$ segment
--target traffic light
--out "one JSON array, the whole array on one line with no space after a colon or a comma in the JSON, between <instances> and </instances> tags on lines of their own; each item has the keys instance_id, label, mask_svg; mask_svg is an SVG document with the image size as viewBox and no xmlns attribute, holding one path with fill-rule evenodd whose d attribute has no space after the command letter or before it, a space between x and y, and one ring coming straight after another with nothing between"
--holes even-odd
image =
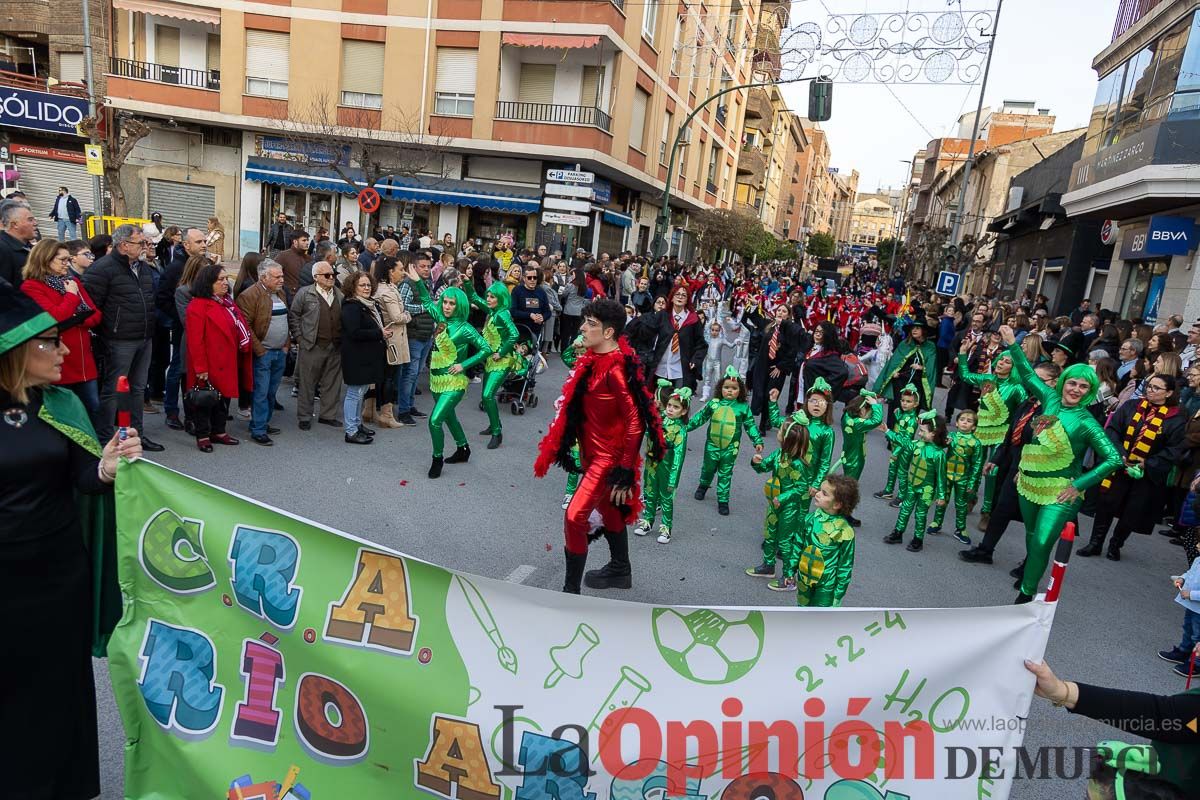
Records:
<instances>
[{"instance_id":1,"label":"traffic light","mask_svg":"<svg viewBox=\"0 0 1200 800\"><path fill-rule=\"evenodd\" d=\"M831 78L822 76L812 80L809 85L809 96L808 119L813 122L823 122L831 119L833 83Z\"/></svg>"}]
</instances>

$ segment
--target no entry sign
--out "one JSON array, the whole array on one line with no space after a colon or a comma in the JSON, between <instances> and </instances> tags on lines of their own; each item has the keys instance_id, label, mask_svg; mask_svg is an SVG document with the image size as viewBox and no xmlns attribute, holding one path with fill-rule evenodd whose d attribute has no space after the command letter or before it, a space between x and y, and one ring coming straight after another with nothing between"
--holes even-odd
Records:
<instances>
[{"instance_id":1,"label":"no entry sign","mask_svg":"<svg viewBox=\"0 0 1200 800\"><path fill-rule=\"evenodd\" d=\"M369 187L360 191L357 197L358 204L361 210L366 213L373 213L379 209L381 204L381 198L377 190Z\"/></svg>"}]
</instances>

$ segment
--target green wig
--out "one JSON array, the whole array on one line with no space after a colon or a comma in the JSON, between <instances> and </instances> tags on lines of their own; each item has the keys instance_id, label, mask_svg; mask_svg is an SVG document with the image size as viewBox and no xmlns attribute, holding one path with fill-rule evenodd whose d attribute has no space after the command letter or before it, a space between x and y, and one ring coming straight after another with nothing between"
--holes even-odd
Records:
<instances>
[{"instance_id":1,"label":"green wig","mask_svg":"<svg viewBox=\"0 0 1200 800\"><path fill-rule=\"evenodd\" d=\"M440 303L447 297L454 299L456 304L454 313L452 318L447 319L447 322L463 322L467 321L469 313L469 302L465 293L462 289L455 287L447 287L437 301L441 309Z\"/></svg>"},{"instance_id":2,"label":"green wig","mask_svg":"<svg viewBox=\"0 0 1200 800\"><path fill-rule=\"evenodd\" d=\"M494 296L497 300L497 306L496 311L507 310L511 307L511 295L506 284L501 281L497 281L487 288L487 294Z\"/></svg>"},{"instance_id":3,"label":"green wig","mask_svg":"<svg viewBox=\"0 0 1200 800\"><path fill-rule=\"evenodd\" d=\"M1089 407L1095 400L1099 387L1099 378L1094 368L1087 364L1073 364L1064 369L1059 378L1056 386L1056 390L1061 398L1066 381L1073 379L1087 381L1091 389L1080 403L1080 407Z\"/></svg>"}]
</instances>

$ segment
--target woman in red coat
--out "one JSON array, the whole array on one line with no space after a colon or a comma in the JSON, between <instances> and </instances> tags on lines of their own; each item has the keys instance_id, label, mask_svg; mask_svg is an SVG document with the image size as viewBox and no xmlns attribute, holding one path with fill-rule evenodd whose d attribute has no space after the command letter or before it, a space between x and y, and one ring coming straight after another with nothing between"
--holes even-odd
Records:
<instances>
[{"instance_id":1,"label":"woman in red coat","mask_svg":"<svg viewBox=\"0 0 1200 800\"><path fill-rule=\"evenodd\" d=\"M30 252L23 271L21 290L59 322L65 322L78 316L83 318L83 322L64 329L61 334L62 342L69 350L63 361L61 378L56 384L69 389L79 397L97 429L102 429L97 416L100 408L97 381L97 370L92 349L90 329L100 324L101 314L70 267L70 254L65 244L53 239L42 239Z\"/></svg>"},{"instance_id":2,"label":"woman in red coat","mask_svg":"<svg viewBox=\"0 0 1200 800\"><path fill-rule=\"evenodd\" d=\"M201 268L191 284L191 299L187 306L185 323L186 343L186 368L185 399L189 390L198 384L211 386L219 396L216 401L204 407L190 406L187 410L188 417L193 423L198 448L203 452L213 452L212 442L234 446L240 441L225 432L229 401L239 396L239 391L252 388L252 374L249 327L240 310L230 299L229 283L220 264L212 264Z\"/></svg>"}]
</instances>

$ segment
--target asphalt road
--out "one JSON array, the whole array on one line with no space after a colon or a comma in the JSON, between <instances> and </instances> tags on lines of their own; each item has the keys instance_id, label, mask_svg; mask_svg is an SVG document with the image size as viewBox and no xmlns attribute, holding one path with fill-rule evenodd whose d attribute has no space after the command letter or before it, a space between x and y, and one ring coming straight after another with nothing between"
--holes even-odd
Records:
<instances>
[{"instance_id":1,"label":"asphalt road","mask_svg":"<svg viewBox=\"0 0 1200 800\"><path fill-rule=\"evenodd\" d=\"M506 442L498 451L485 451L486 437L475 434L487 424L473 386L459 413L475 450L468 465L448 465L441 480L427 480L431 444L426 427L381 431L372 446L346 445L341 430L315 424L309 433L298 430L288 382L279 391L285 409L274 420L284 430L269 449L249 442L245 421L230 422L230 431L244 444L203 455L183 433L165 430L162 414L145 417L148 434L168 447L154 459L165 465L320 522L441 565L550 590L562 588L562 472L538 480L531 473L537 443L546 429L565 370L553 355L550 371L539 377L541 404L519 417L502 408ZM1167 577L1187 569L1181 551L1161 536L1133 536L1120 564L1101 559L1073 559L1066 579L1048 649L1048 661L1062 678L1158 693L1181 692L1184 684L1155 653L1178 642L1182 615ZM655 604L787 605L795 599L743 574L743 568L758 562L764 507L761 478L749 467L751 448L745 447L735 471L730 517L717 516L714 490L703 504L692 498L701 462L702 437L693 435L677 500L673 542L659 546L652 535L631 541L635 587L621 598ZM880 432L871 433L862 487L856 565L845 605L864 607L963 607L1008 604L1015 596L1008 570L1024 556L1023 526L1014 523L998 547L995 566L967 565L955 557L961 546L948 535L928 537L922 554L880 542L895 522L896 510L869 496L885 482L887 455ZM1026 747L1089 747L1106 738L1133 739L1035 699L1025 736ZM122 730L103 662L97 662L104 798L122 797ZM1083 781L1033 780L1016 784L1012 797L1048 800L1084 795ZM599 566L607 551L600 545L588 567ZM417 407L430 409L427 388ZM1080 517L1084 533L1090 531L1090 518Z\"/></svg>"}]
</instances>

